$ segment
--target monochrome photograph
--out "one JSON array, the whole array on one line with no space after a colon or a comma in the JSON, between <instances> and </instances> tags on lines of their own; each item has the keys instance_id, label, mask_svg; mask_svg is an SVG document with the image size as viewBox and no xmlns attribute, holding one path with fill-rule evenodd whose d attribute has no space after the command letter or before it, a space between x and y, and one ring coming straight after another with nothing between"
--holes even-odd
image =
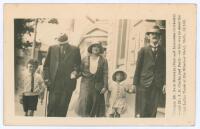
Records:
<instances>
[{"instance_id":1,"label":"monochrome photograph","mask_svg":"<svg viewBox=\"0 0 200 129\"><path fill-rule=\"evenodd\" d=\"M194 65L192 58L188 58L192 53L193 44L187 45L188 36L194 32L193 28L188 28L188 24L194 22L187 19L190 16L180 12L172 14L170 12L163 16L164 12L158 13L158 6L143 5L147 10L140 9L135 5L95 4L93 5L75 4L58 5L54 7L55 11L49 11L52 13L38 11L43 8L49 9L50 5L23 5L7 4L5 10L5 23L6 27L5 36L6 50L12 51L7 62L11 67L6 66L5 79L5 88L4 92L7 100L4 105L5 115L5 121L15 124L30 124L35 121L35 125L40 125L64 123L70 125L76 125L78 120L80 125L91 124L109 125L109 122L119 125L121 124L130 125L138 124L142 125L149 118L148 124L176 124L193 123L194 99L192 93L195 88L194 79L188 79L189 75L193 75L194 70L188 71L187 67ZM187 8L191 13L195 6L185 6L179 5L180 10ZM67 6L66 12L55 13L61 11ZM12 9L17 13L10 16ZM167 10L169 6L165 5L161 6ZM175 5L172 5L174 12L176 12ZM22 11L29 8L27 13ZM71 15L67 10L72 10ZM8 116L13 116L9 121ZM153 12L147 12L148 8ZM141 11L138 15L136 10ZM195 37L191 37L192 42ZM94 10L92 13L88 10ZM72 11L79 9L77 12ZM55 119L58 123L53 122ZM109 9L113 6L113 10Z\"/></svg>"},{"instance_id":2,"label":"monochrome photograph","mask_svg":"<svg viewBox=\"0 0 200 129\"><path fill-rule=\"evenodd\" d=\"M69 116L74 117L155 117L164 117L165 113L165 83L166 77L165 38L165 20L138 20L124 19L114 20L93 18L86 15L85 19L65 19L47 18L25 19L14 19L15 43L15 112L16 115L32 116L63 117Z\"/></svg>"}]
</instances>

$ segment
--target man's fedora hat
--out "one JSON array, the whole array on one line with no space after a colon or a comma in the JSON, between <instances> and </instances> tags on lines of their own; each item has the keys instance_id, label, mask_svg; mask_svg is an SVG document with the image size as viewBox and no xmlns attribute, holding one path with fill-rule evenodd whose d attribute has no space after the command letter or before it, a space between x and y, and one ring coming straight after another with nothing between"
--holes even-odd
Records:
<instances>
[{"instance_id":1,"label":"man's fedora hat","mask_svg":"<svg viewBox=\"0 0 200 129\"><path fill-rule=\"evenodd\" d=\"M155 26L151 27L151 28L147 30L146 34L149 35L150 33L154 33L159 34L161 33L159 26Z\"/></svg>"}]
</instances>

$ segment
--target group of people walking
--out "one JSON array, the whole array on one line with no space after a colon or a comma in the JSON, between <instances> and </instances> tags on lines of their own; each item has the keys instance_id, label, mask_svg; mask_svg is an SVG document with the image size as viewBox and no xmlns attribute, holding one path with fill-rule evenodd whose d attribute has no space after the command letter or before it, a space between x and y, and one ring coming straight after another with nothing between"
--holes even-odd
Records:
<instances>
[{"instance_id":1,"label":"group of people walking","mask_svg":"<svg viewBox=\"0 0 200 129\"><path fill-rule=\"evenodd\" d=\"M28 62L27 69L28 76L27 83L23 85L30 88L25 88L21 94L20 102L23 104L23 108L26 116L33 116L33 112L37 109L38 98L45 98L41 96L46 86L49 93L48 96L47 117L66 117L72 94L76 87L78 78L81 77L80 90L76 108L74 109L77 114L82 117L103 117L107 116L112 117L120 117L126 110L127 106L126 93L130 94L136 92L136 108L135 117L156 117L159 97L161 93L165 93L165 52L159 43L161 34L158 26L153 26L147 33L150 41L147 46L144 46L138 53L138 57L135 71L133 71L134 77L132 87L128 87L124 81L128 78L125 70L117 69L113 74L111 83L108 83L108 62L106 58L102 56L104 49L101 44L102 43L96 42L92 43L88 48L88 56L81 58L81 56L79 48L69 44L67 35L63 34L57 39L59 44L49 47L47 55L42 68L42 75L39 79L38 73L36 71L38 65L36 60L32 59Z\"/></svg>"}]
</instances>

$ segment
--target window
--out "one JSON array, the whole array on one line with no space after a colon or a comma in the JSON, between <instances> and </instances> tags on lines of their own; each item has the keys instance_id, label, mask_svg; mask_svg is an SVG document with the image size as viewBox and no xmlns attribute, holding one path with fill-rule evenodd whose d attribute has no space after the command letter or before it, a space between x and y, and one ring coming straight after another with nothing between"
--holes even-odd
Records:
<instances>
[{"instance_id":1,"label":"window","mask_svg":"<svg viewBox=\"0 0 200 129\"><path fill-rule=\"evenodd\" d=\"M126 47L127 31L127 24L128 20L126 19L120 19L119 22L118 38L117 47L118 45L117 52L117 67L121 66L123 65L125 60L123 59L125 59L126 51Z\"/></svg>"}]
</instances>

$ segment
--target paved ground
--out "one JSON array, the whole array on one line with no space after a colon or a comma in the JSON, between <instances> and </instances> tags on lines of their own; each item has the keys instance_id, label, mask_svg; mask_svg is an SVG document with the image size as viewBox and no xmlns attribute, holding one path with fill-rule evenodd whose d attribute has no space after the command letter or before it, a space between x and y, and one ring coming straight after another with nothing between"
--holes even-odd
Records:
<instances>
[{"instance_id":1,"label":"paved ground","mask_svg":"<svg viewBox=\"0 0 200 129\"><path fill-rule=\"evenodd\" d=\"M135 105L134 107L135 94L127 94L127 98L128 104L127 111L121 116L124 117L134 117ZM77 101L76 102L78 95L79 88L78 86L74 93L71 100L69 107L68 114L68 116L73 117L78 117L78 116L74 111L75 106ZM45 98L43 104L41 104L39 100L37 110L34 115L37 116L45 116L45 108L46 100ZM15 104L15 111L16 115L18 115L23 116L24 114L22 106L19 102L18 98L16 95ZM164 117L164 108L159 108L158 110L157 117ZM79 85L79 84L80 83L76 84Z\"/></svg>"},{"instance_id":2,"label":"paved ground","mask_svg":"<svg viewBox=\"0 0 200 129\"><path fill-rule=\"evenodd\" d=\"M121 116L124 117L134 117L135 105L134 107L135 103L135 94L127 94L127 100L128 104L127 111ZM73 117L77 117L77 115L74 111L75 105L76 107L77 98L79 94L80 78L77 83L77 87L71 99L70 106L69 104L68 116ZM37 108L37 110L34 115L37 116L45 116L45 108L47 101L46 103L46 98L45 96L44 101L42 105L39 100ZM15 111L16 115L23 116L24 114L22 105L19 103L18 94L17 96L16 94L15 101ZM158 110L157 117L164 117L164 108L159 108ZM19 73L18 77L22 76L20 74L22 72L19 72ZM20 67L19 71L22 71L24 70L21 68ZM17 94L17 92L15 93ZM20 81L20 78L19 79Z\"/></svg>"}]
</instances>

